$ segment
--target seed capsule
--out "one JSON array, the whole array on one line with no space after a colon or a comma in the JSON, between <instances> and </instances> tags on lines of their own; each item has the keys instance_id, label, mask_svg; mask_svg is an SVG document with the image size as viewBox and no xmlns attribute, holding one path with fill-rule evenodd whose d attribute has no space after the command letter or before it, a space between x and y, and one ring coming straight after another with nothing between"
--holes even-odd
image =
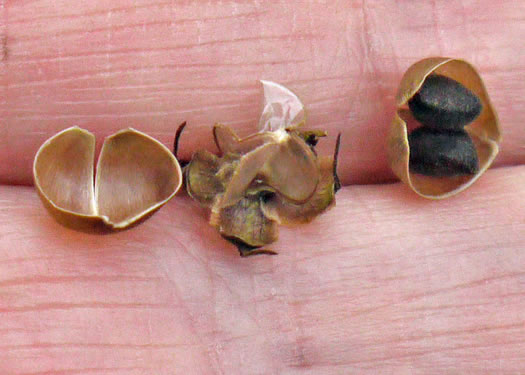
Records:
<instances>
[{"instance_id":1,"label":"seed capsule","mask_svg":"<svg viewBox=\"0 0 525 375\"><path fill-rule=\"evenodd\" d=\"M87 131L74 126L57 134L42 144L35 157L33 169L35 186L42 201L52 216L63 225L79 230L90 232L102 232L127 228L145 219L172 198L182 184L182 174L179 164L168 149L155 139L133 129L123 130L109 137L105 141L98 161L96 179L94 177L95 137Z\"/></svg>"},{"instance_id":2,"label":"seed capsule","mask_svg":"<svg viewBox=\"0 0 525 375\"><path fill-rule=\"evenodd\" d=\"M411 66L402 78L396 99L397 107L388 138L387 151L390 165L394 173L414 191L425 198L440 199L456 194L469 186L487 170L499 151L499 144L501 137L498 120L480 76L470 64L462 60L437 57L422 60ZM414 129L409 136L407 123Z\"/></svg>"},{"instance_id":3,"label":"seed capsule","mask_svg":"<svg viewBox=\"0 0 525 375\"><path fill-rule=\"evenodd\" d=\"M227 239L237 246L241 256L260 254L274 254L271 250L259 248L278 240L278 224L295 224L309 222L335 204L335 194L340 186L336 171L336 164L340 138L337 138L334 156L318 156L314 149L319 137L324 137L327 133L317 130L304 131L299 128L305 121L303 105L295 95L284 87L273 82L263 81L265 103L259 124L260 131L245 138L239 138L232 129L220 124L215 125L213 131L215 141L221 155L216 156L204 150L197 151L184 169L185 183L189 195L211 211L209 222ZM174 150L180 135L178 130Z\"/></svg>"},{"instance_id":4,"label":"seed capsule","mask_svg":"<svg viewBox=\"0 0 525 375\"><path fill-rule=\"evenodd\" d=\"M464 126L472 122L481 113L482 105L478 97L460 83L443 75L431 74L425 80L422 86L418 91L408 102L409 107L413 115L422 125L436 129L455 130L462 130Z\"/></svg>"},{"instance_id":5,"label":"seed capsule","mask_svg":"<svg viewBox=\"0 0 525 375\"><path fill-rule=\"evenodd\" d=\"M475 147L471 139L465 131L436 131L435 129L420 127L411 132L408 138L410 149L410 171L424 175L436 177L471 175L475 174L479 169L477 156Z\"/></svg>"}]
</instances>

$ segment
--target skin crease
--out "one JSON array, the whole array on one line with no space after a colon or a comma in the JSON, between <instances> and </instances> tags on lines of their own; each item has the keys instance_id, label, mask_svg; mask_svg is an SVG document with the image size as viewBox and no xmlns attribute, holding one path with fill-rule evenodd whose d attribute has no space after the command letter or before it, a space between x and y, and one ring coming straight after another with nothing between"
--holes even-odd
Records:
<instances>
[{"instance_id":1,"label":"skin crease","mask_svg":"<svg viewBox=\"0 0 525 375\"><path fill-rule=\"evenodd\" d=\"M290 1L282 2L98 1L26 1L0 2L1 69L0 190L0 373L13 375L140 374L435 374L452 373L505 374L525 372L525 253L525 134L522 121L525 114L524 56L522 46L525 6L519 2L420 2ZM272 246L279 256L244 259L207 224L205 212L182 192L150 219L132 230L105 236L86 235L61 227L45 212L34 190L31 185L31 163L38 146L55 132L76 124L96 133L100 147L103 137L130 125L170 145L177 125L186 119L189 124L181 143L182 157L189 157L198 146L213 150L211 128L217 120L234 127L242 136L254 132L261 99L257 78L273 80L289 87L303 99L309 114L308 128L328 129L330 137L320 141L320 153L331 153L336 132L343 131L340 170L345 185L337 195L337 206L308 225L281 229L279 242ZM427 56L460 56L478 67L500 117L505 139L494 167L464 193L441 202L421 199L401 184L384 184L393 178L386 164L384 141L394 109L394 95L405 68Z\"/></svg>"}]
</instances>

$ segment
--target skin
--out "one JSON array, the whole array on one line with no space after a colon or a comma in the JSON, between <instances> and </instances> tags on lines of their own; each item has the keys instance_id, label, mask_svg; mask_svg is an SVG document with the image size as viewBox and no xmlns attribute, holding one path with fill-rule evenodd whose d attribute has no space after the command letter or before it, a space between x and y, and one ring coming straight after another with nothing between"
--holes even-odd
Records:
<instances>
[{"instance_id":1,"label":"skin","mask_svg":"<svg viewBox=\"0 0 525 375\"><path fill-rule=\"evenodd\" d=\"M522 123L525 116L524 55L522 45L525 8L520 2L413 2L301 1L273 2L101 1L80 2L30 1L0 2L0 33L2 44L0 114L0 373L17 375L74 374L390 374L512 374L524 372L525 332L525 134ZM256 79L270 79L288 86L303 100L309 113L308 128L328 129L329 137L320 141L319 153L330 154L337 131L343 131L339 173L345 185L337 195L337 206L308 225L281 229L280 239L273 247L280 255L244 259L206 223L205 211L181 193L150 219L132 230L106 236L86 235L59 226L45 211L31 185L31 161L40 144L58 131L75 124L95 132L99 149L104 136L130 125L170 145L177 125L186 120L189 125L181 143L181 156L187 159L198 146L214 151L211 129L216 120L233 127L243 137L255 131L261 97ZM386 163L384 141L394 109L394 95L403 71L416 61L431 55L462 57L478 67L501 119L504 137L495 166L468 190L445 201L426 201L394 181Z\"/></svg>"}]
</instances>

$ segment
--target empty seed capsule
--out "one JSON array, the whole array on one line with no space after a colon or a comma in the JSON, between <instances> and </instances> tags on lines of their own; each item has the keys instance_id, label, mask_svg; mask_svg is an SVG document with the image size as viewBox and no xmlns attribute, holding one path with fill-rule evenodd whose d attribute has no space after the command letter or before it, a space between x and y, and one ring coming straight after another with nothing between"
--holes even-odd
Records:
<instances>
[{"instance_id":1,"label":"empty seed capsule","mask_svg":"<svg viewBox=\"0 0 525 375\"><path fill-rule=\"evenodd\" d=\"M95 136L82 128L74 127L62 131L47 140L40 148L35 157L33 168L35 187L44 205L52 216L60 223L71 228L88 232L104 232L128 228L144 220L173 197L182 184L182 172L176 159L164 145L145 134L133 129L125 129L107 138L103 145L96 168L96 175L94 179Z\"/></svg>"},{"instance_id":2,"label":"empty seed capsule","mask_svg":"<svg viewBox=\"0 0 525 375\"><path fill-rule=\"evenodd\" d=\"M459 82L445 76L436 74L431 74L426 78L421 87L413 97L408 102L409 107L414 117L423 125L437 129L443 129L460 130L479 116L481 112L482 105L478 97Z\"/></svg>"},{"instance_id":3,"label":"empty seed capsule","mask_svg":"<svg viewBox=\"0 0 525 375\"><path fill-rule=\"evenodd\" d=\"M408 138L410 149L410 171L424 175L438 177L450 176L473 175L479 170L477 153L472 140L465 131L436 131L435 129L420 127L411 132Z\"/></svg>"},{"instance_id":4,"label":"empty seed capsule","mask_svg":"<svg viewBox=\"0 0 525 375\"><path fill-rule=\"evenodd\" d=\"M415 192L421 196L432 199L441 199L454 195L468 187L488 169L498 152L501 139L498 119L479 74L470 64L462 60L438 57L421 60L410 67L402 78L396 98L396 111L388 138L387 150L389 162L393 172ZM407 124L416 129L409 135ZM424 125L417 128L417 121Z\"/></svg>"}]
</instances>

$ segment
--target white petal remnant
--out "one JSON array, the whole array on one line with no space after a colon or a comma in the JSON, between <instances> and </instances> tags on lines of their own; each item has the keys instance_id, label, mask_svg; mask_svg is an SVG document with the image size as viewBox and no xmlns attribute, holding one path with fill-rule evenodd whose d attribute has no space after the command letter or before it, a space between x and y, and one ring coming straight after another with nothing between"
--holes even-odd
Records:
<instances>
[{"instance_id":1,"label":"white petal remnant","mask_svg":"<svg viewBox=\"0 0 525 375\"><path fill-rule=\"evenodd\" d=\"M282 129L297 127L306 121L306 115L303 104L295 94L285 87L272 81L261 80L264 94L264 100L262 113L259 122L259 128L260 132L276 131Z\"/></svg>"}]
</instances>

